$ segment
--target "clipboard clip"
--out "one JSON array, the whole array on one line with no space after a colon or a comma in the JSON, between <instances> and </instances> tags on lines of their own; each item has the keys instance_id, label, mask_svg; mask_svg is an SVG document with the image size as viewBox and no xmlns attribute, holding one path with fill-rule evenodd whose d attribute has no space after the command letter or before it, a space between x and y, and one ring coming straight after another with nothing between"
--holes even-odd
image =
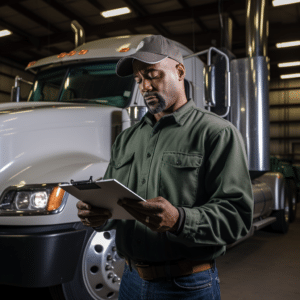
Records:
<instances>
[{"instance_id":1,"label":"clipboard clip","mask_svg":"<svg viewBox=\"0 0 300 300\"><path fill-rule=\"evenodd\" d=\"M75 181L71 179L70 182L73 186L85 184L90 184L94 183L92 179L93 177L94 176L90 176L89 180L83 181Z\"/></svg>"},{"instance_id":2,"label":"clipboard clip","mask_svg":"<svg viewBox=\"0 0 300 300\"><path fill-rule=\"evenodd\" d=\"M90 176L89 180L83 181L77 181L71 180L70 183L76 188L80 190L88 190L101 189L101 187L95 183L92 179L92 176Z\"/></svg>"}]
</instances>

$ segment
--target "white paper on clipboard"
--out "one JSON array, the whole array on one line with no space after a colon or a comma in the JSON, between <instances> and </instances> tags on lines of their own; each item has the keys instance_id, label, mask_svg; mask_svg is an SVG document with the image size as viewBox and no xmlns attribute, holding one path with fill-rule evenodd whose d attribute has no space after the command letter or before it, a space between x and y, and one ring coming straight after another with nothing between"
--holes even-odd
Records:
<instances>
[{"instance_id":1,"label":"white paper on clipboard","mask_svg":"<svg viewBox=\"0 0 300 300\"><path fill-rule=\"evenodd\" d=\"M107 180L101 180L90 183L80 184L81 185L65 184L66 183L58 185L67 192L75 197L79 200L83 201L92 205L92 206L99 207L107 209L111 211L112 215L111 219L121 219L132 220L136 219L117 203L118 199L128 198L133 200L131 201L146 201L118 181L114 179L109 179Z\"/></svg>"}]
</instances>

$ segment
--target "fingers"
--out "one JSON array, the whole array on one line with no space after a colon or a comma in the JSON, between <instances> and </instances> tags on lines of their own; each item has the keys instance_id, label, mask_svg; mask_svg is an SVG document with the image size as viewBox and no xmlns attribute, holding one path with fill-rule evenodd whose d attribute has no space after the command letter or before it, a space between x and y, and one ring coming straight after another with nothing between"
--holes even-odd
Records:
<instances>
[{"instance_id":1,"label":"fingers","mask_svg":"<svg viewBox=\"0 0 300 300\"><path fill-rule=\"evenodd\" d=\"M166 229L160 227L159 223L159 219L157 216L149 215L144 214L126 205L123 205L123 208L128 212L137 220L143 224L148 227L153 231L160 232L166 231ZM147 216L149 221L150 222L146 222Z\"/></svg>"},{"instance_id":2,"label":"fingers","mask_svg":"<svg viewBox=\"0 0 300 300\"><path fill-rule=\"evenodd\" d=\"M141 212L147 213L148 212L158 213L163 211L162 205L161 201L157 198L148 200L146 201L147 202L134 200L132 199L125 198L123 199L118 200L117 204L118 204L121 206L126 205L135 209Z\"/></svg>"},{"instance_id":3,"label":"fingers","mask_svg":"<svg viewBox=\"0 0 300 300\"><path fill-rule=\"evenodd\" d=\"M94 207L87 203L85 203L81 201L80 201L76 204L78 211L78 217L79 217L81 221L85 226L96 227L103 225L106 221L107 220L111 218L112 216L111 212L107 209Z\"/></svg>"},{"instance_id":4,"label":"fingers","mask_svg":"<svg viewBox=\"0 0 300 300\"><path fill-rule=\"evenodd\" d=\"M97 217L89 217L91 218L86 218L82 220L81 220L83 224L84 225L90 227L98 227L104 225L107 220L107 219L102 220Z\"/></svg>"}]
</instances>

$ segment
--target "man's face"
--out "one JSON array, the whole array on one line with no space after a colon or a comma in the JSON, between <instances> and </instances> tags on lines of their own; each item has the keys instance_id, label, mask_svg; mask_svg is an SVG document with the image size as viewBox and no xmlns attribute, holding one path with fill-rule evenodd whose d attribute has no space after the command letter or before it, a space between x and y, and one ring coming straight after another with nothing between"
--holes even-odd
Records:
<instances>
[{"instance_id":1,"label":"man's face","mask_svg":"<svg viewBox=\"0 0 300 300\"><path fill-rule=\"evenodd\" d=\"M142 94L146 105L148 109L151 114L157 114L172 108L176 102L178 100L179 96L178 92L181 87L182 83L179 79L179 73L177 67L179 63L171 59L167 58L156 64L148 64L134 59L133 66L134 77L139 86L140 91Z\"/></svg>"}]
</instances>

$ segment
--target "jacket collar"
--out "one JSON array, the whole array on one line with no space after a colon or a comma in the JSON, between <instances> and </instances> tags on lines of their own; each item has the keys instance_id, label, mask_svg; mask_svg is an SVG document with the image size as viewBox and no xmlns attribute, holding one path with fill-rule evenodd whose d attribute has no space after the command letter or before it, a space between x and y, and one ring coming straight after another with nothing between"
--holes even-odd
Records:
<instances>
[{"instance_id":1,"label":"jacket collar","mask_svg":"<svg viewBox=\"0 0 300 300\"><path fill-rule=\"evenodd\" d=\"M188 102L173 113L165 116L161 118L159 122L163 120L167 120L168 124L170 122L174 122L181 126L183 126L188 118L190 114L192 111L196 106L193 100L188 98ZM146 123L152 127L156 124L154 117L150 112L147 112L143 117L141 120L141 124L140 128L142 128Z\"/></svg>"}]
</instances>

